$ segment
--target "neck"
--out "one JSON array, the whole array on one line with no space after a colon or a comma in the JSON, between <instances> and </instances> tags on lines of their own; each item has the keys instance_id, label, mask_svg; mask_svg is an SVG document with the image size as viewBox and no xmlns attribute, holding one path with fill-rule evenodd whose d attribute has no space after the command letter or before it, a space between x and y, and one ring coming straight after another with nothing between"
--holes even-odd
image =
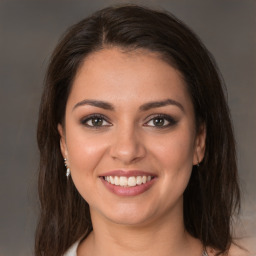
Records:
<instances>
[{"instance_id":1,"label":"neck","mask_svg":"<svg viewBox=\"0 0 256 256\"><path fill-rule=\"evenodd\" d=\"M93 231L81 245L78 250L78 255L89 255L106 256L110 255L129 256L133 256L137 255L144 256L166 256L174 256L196 255L201 256L202 252L202 246L199 241L188 234L185 229L182 214L177 214L175 219L170 216L166 216L157 220L137 225L123 225L114 223L98 215L98 213L92 211Z\"/></svg>"}]
</instances>

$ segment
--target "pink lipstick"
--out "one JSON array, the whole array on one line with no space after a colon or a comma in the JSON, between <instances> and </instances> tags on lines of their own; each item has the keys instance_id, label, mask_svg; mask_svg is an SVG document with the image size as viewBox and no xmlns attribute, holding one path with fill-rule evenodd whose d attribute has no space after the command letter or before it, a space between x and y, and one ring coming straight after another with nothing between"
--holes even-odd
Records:
<instances>
[{"instance_id":1,"label":"pink lipstick","mask_svg":"<svg viewBox=\"0 0 256 256\"><path fill-rule=\"evenodd\" d=\"M122 196L135 196L143 193L149 189L155 183L157 176L154 174L148 172L137 170L131 170L127 171L121 170L113 170L115 171L110 171L100 175L100 177L103 183L109 191L117 195Z\"/></svg>"}]
</instances>

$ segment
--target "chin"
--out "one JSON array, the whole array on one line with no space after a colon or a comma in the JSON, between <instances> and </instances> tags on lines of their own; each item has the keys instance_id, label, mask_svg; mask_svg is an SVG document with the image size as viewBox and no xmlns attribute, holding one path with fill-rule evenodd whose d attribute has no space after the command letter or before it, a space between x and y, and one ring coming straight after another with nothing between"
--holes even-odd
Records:
<instances>
[{"instance_id":1,"label":"chin","mask_svg":"<svg viewBox=\"0 0 256 256\"><path fill-rule=\"evenodd\" d=\"M144 206L140 204L139 206L135 204L128 204L126 205L122 205L118 207L114 207L109 210L111 211L106 212L102 212L102 214L105 215L105 219L106 218L113 223L121 225L134 226L135 224L137 228L138 225L143 225L149 222L153 219L155 214L152 208L144 205Z\"/></svg>"},{"instance_id":2,"label":"chin","mask_svg":"<svg viewBox=\"0 0 256 256\"><path fill-rule=\"evenodd\" d=\"M124 216L118 216L109 218L110 221L114 223L119 225L130 226L135 226L137 227L141 225L144 225L149 222L150 217L140 216L136 216L126 215Z\"/></svg>"}]
</instances>

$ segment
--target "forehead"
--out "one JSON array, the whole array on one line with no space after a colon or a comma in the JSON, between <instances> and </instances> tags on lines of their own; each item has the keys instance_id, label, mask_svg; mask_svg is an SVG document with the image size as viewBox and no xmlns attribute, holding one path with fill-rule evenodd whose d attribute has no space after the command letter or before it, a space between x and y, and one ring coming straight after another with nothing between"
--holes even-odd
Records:
<instances>
[{"instance_id":1,"label":"forehead","mask_svg":"<svg viewBox=\"0 0 256 256\"><path fill-rule=\"evenodd\" d=\"M83 98L90 98L104 100L114 100L117 102L133 102L136 98L136 102L151 101L172 97L179 101L190 102L190 97L187 91L187 87L182 75L179 71L163 60L159 54L147 51L148 50L125 51L119 48L113 48L109 49L104 49L94 53L85 58L78 71L75 77L69 98L75 98L80 101Z\"/></svg>"}]
</instances>

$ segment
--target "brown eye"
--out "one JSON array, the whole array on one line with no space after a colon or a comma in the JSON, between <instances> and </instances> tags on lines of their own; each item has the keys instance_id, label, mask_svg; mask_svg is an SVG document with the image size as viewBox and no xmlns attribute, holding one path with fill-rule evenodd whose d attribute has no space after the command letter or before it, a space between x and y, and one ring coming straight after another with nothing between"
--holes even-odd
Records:
<instances>
[{"instance_id":1,"label":"brown eye","mask_svg":"<svg viewBox=\"0 0 256 256\"><path fill-rule=\"evenodd\" d=\"M168 115L158 115L154 117L149 120L145 125L146 126L157 128L165 128L176 124L178 122L175 119Z\"/></svg>"},{"instance_id":2,"label":"brown eye","mask_svg":"<svg viewBox=\"0 0 256 256\"><path fill-rule=\"evenodd\" d=\"M153 121L154 126L159 126L157 127L161 126L164 126L165 125L165 121L167 121L163 118L155 118L151 121Z\"/></svg>"},{"instance_id":3,"label":"brown eye","mask_svg":"<svg viewBox=\"0 0 256 256\"><path fill-rule=\"evenodd\" d=\"M94 128L98 128L107 126L111 126L111 125L108 121L107 122L105 118L100 115L92 115L86 118L81 121L82 124L88 127Z\"/></svg>"},{"instance_id":4,"label":"brown eye","mask_svg":"<svg viewBox=\"0 0 256 256\"><path fill-rule=\"evenodd\" d=\"M96 118L92 118L91 121L92 126L102 126L104 121L103 118L99 117L94 117Z\"/></svg>"}]
</instances>

